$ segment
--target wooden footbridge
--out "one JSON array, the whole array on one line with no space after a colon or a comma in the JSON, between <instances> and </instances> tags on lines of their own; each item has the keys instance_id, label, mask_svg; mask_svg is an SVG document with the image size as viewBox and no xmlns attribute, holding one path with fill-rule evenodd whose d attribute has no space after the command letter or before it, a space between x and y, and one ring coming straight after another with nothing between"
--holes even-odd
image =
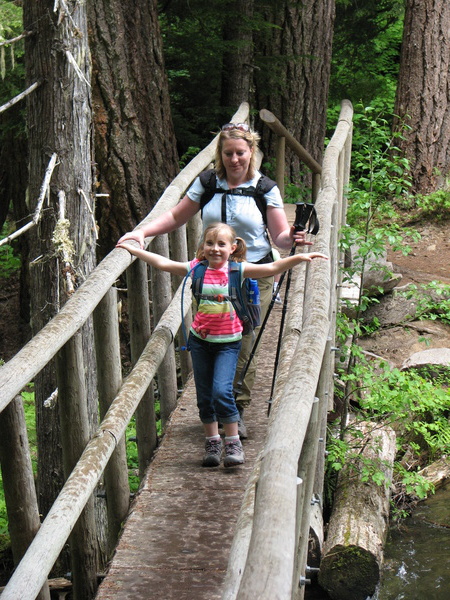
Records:
<instances>
[{"instance_id":1,"label":"wooden footbridge","mask_svg":"<svg viewBox=\"0 0 450 600\"><path fill-rule=\"evenodd\" d=\"M202 431L195 405L195 393L186 358L179 357L184 378L183 393L174 401L165 397L161 365L172 352L181 321L180 288L155 321L153 332L147 331L148 315L138 313L148 290L146 270L123 250L111 251L50 323L0 370L0 411L16 410L16 396L56 354L62 355L68 367L80 364L78 331L93 313L102 422L90 438L48 515L33 533L33 539L1 595L2 600L50 599L47 577L70 535L72 555L73 596L74 600L109 600L278 599L283 600L303 598L307 576L310 530L320 544L320 522L327 412L331 406L333 391L335 314L339 299L338 232L345 219L345 187L348 181L350 159L352 106L344 101L335 133L326 149L322 166L317 165L270 112L261 111L262 119L279 137L277 164L281 166L286 143L313 171L313 197L321 226L314 248L330 256L330 261L314 261L293 270L282 346L269 419L266 402L271 395L273 361L281 309L275 307L263 337L253 403L246 413L250 436L245 443L246 463L242 467L205 469L200 466ZM119 539L105 576L99 575L91 536L96 533L92 498L100 481L105 483L110 538ZM121 383L115 280L127 269L130 328L134 367L129 376ZM175 205L198 173L210 165L217 140L212 141L173 181L146 220L152 219ZM137 435L142 484L130 506L123 438L133 414L137 419ZM165 434L157 450L148 432L154 429L153 397L148 393L157 372ZM199 231L191 223L186 234L180 231L176 248L184 248L176 260L186 260L188 247L194 248ZM58 382L59 393L84 389L78 378L84 369L67 368L74 380ZM38 509L31 490L27 497L24 529L31 531ZM19 483L32 489L25 445ZM248 119L249 106L243 103L232 120L239 123Z\"/></svg>"}]
</instances>

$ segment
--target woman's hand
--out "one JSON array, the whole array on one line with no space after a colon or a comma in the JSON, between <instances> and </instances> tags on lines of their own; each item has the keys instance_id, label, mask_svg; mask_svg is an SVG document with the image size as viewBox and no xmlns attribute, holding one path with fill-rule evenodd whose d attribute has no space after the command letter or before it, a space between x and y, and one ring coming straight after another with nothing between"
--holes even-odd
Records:
<instances>
[{"instance_id":1,"label":"woman's hand","mask_svg":"<svg viewBox=\"0 0 450 600\"><path fill-rule=\"evenodd\" d=\"M140 248L144 248L144 243L145 237L144 233L142 229L136 229L123 235L117 242L116 247L126 247L121 245L125 241L133 240L139 242Z\"/></svg>"},{"instance_id":2,"label":"woman's hand","mask_svg":"<svg viewBox=\"0 0 450 600\"><path fill-rule=\"evenodd\" d=\"M304 231L296 231L294 226L292 226L291 229L291 234L293 242L294 243L298 246L303 245L313 245L313 242L307 240L306 237L307 233Z\"/></svg>"}]
</instances>

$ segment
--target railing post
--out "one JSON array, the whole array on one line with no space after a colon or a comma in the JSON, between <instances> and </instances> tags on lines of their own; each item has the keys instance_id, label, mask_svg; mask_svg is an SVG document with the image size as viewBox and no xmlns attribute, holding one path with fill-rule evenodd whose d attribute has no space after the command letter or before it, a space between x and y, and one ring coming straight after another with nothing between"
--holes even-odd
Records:
<instances>
[{"instance_id":1,"label":"railing post","mask_svg":"<svg viewBox=\"0 0 450 600\"><path fill-rule=\"evenodd\" d=\"M98 391L100 418L102 420L121 387L122 381L122 376L118 316L118 297L116 288L112 287L105 295L93 313L98 385ZM125 435L117 441L117 446L112 455L105 470L104 478L106 493L106 503L108 518L108 556L110 556L116 544L121 527L129 509L130 492L128 478Z\"/></svg>"},{"instance_id":2,"label":"railing post","mask_svg":"<svg viewBox=\"0 0 450 600\"><path fill-rule=\"evenodd\" d=\"M164 428L169 418L177 403L177 387L176 366L174 346L175 345L171 344L158 370L157 376L161 418L162 426ZM152 295L152 311L154 323L157 323L172 300L172 291L171 287L170 274L156 269L152 268L152 279L151 283ZM154 239L152 243L152 250L158 254L165 256L169 256L168 238L167 234Z\"/></svg>"},{"instance_id":3,"label":"railing post","mask_svg":"<svg viewBox=\"0 0 450 600\"><path fill-rule=\"evenodd\" d=\"M188 257L187 246L186 226L182 226L170 234L171 257L176 261L187 262L190 257ZM181 351L181 347L184 343L183 335L180 327L177 337L177 344L179 348L179 357L182 387L184 386L192 370L192 363L190 355L188 352ZM172 275L172 293L175 294L182 281L184 277ZM192 315L191 310L184 320L186 332L188 332L192 321ZM187 304L191 302L191 295L189 292L184 300Z\"/></svg>"},{"instance_id":4,"label":"railing post","mask_svg":"<svg viewBox=\"0 0 450 600\"><path fill-rule=\"evenodd\" d=\"M146 262L135 260L127 270L128 308L131 356L132 364L136 364L150 337L150 318L148 284L148 270ZM135 413L139 471L141 479L157 445L157 437L153 390L151 383L146 392L143 396Z\"/></svg>"},{"instance_id":5,"label":"railing post","mask_svg":"<svg viewBox=\"0 0 450 600\"><path fill-rule=\"evenodd\" d=\"M56 366L58 386L58 395L63 455L64 474L67 479L81 456L89 440L89 429L86 396L85 373L81 331L79 331L62 347L57 356ZM69 539L73 580L73 600L81 600L94 597L97 587L97 574L99 567L99 551L96 526L94 497L91 496L73 529Z\"/></svg>"},{"instance_id":6,"label":"railing post","mask_svg":"<svg viewBox=\"0 0 450 600\"><path fill-rule=\"evenodd\" d=\"M0 415L0 459L4 492L8 518L8 527L11 539L11 546L15 566L19 563L33 539L40 526L39 512L27 433L24 409L21 396L17 396L4 410ZM50 600L50 591L46 582L35 600Z\"/></svg>"},{"instance_id":7,"label":"railing post","mask_svg":"<svg viewBox=\"0 0 450 600\"><path fill-rule=\"evenodd\" d=\"M304 596L304 587L299 587L300 575L305 576L308 552L308 545L311 515L311 503L313 495L314 478L313 475L316 463L319 434L319 398L315 397L312 407L310 418L298 464L298 474L299 482L297 488L296 540L293 574L292 592L292 600L301 600Z\"/></svg>"}]
</instances>

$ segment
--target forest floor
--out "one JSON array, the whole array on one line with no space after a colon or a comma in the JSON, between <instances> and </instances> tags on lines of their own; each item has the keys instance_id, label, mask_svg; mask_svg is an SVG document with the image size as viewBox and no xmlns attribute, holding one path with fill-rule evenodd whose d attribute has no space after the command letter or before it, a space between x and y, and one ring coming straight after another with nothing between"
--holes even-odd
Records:
<instances>
[{"instance_id":1,"label":"forest floor","mask_svg":"<svg viewBox=\"0 0 450 600\"><path fill-rule=\"evenodd\" d=\"M402 279L399 285L404 285L408 283L425 284L434 281L440 281L450 285L450 221L445 221L409 224L409 228L414 229L420 233L420 240L409 242L413 252L404 257L400 251L394 252L388 252L388 259L393 265L393 272L402 274ZM27 340L29 335L29 327L20 319L19 286L19 278L17 273L8 279L1 281L0 294L0 358L6 362L18 351ZM285 205L289 221L293 222L295 211L295 205ZM393 339L393 349L398 348L398 339Z\"/></svg>"}]
</instances>

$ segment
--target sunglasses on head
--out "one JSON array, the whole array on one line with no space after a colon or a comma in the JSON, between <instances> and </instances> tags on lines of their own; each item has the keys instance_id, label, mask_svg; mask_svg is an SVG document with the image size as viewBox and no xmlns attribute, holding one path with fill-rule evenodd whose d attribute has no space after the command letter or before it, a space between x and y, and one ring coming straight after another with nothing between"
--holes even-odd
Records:
<instances>
[{"instance_id":1,"label":"sunglasses on head","mask_svg":"<svg viewBox=\"0 0 450 600\"><path fill-rule=\"evenodd\" d=\"M223 131L227 131L236 129L244 132L248 132L250 131L250 127L248 124L244 123L228 123L224 125L223 125L221 129Z\"/></svg>"}]
</instances>

